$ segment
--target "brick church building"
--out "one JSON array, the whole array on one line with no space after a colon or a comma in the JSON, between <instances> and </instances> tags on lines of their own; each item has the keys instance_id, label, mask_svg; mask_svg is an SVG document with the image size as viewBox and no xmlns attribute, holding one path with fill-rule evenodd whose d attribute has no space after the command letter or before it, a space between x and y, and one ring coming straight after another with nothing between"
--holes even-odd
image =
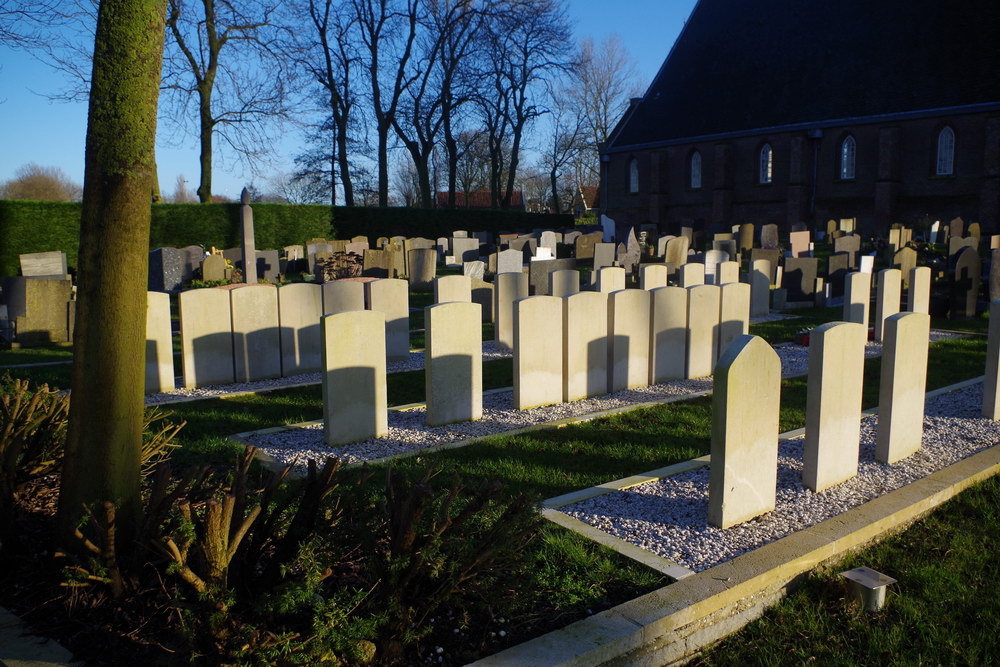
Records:
<instances>
[{"instance_id":1,"label":"brick church building","mask_svg":"<svg viewBox=\"0 0 1000 667\"><path fill-rule=\"evenodd\" d=\"M648 223L712 225L748 222L777 223L785 229L800 221L813 225L831 218L856 218L863 233L884 230L894 221L919 226L922 221L960 217L981 222L985 231L997 232L1000 213L1000 0L700 0L644 97L635 98L602 150L602 199L605 213L621 225Z\"/></svg>"}]
</instances>

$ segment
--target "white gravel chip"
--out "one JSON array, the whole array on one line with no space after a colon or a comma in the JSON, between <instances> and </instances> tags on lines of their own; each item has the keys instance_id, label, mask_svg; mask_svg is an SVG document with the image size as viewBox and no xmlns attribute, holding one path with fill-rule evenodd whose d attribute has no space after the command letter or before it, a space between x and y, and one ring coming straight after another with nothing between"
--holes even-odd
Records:
<instances>
[{"instance_id":1,"label":"white gravel chip","mask_svg":"<svg viewBox=\"0 0 1000 667\"><path fill-rule=\"evenodd\" d=\"M563 512L605 532L693 570L699 572L778 539L818 523L921 478L1000 442L1000 423L980 417L982 387L981 383L927 400L923 446L917 453L894 465L883 465L873 461L877 416L867 416L862 419L859 476L818 494L801 486L803 439L783 440L779 444L777 507L773 512L726 530L707 525L709 466L590 499L559 509Z\"/></svg>"}]
</instances>

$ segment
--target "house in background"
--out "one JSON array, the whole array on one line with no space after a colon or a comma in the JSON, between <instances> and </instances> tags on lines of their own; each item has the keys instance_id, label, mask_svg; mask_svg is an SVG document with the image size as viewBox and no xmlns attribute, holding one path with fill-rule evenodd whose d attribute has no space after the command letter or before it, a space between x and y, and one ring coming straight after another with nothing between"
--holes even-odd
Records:
<instances>
[{"instance_id":1,"label":"house in background","mask_svg":"<svg viewBox=\"0 0 1000 667\"><path fill-rule=\"evenodd\" d=\"M579 218L588 213L596 213L600 207L600 200L599 196L600 190L600 186L579 186L572 202L572 212L575 218Z\"/></svg>"},{"instance_id":2,"label":"house in background","mask_svg":"<svg viewBox=\"0 0 1000 667\"><path fill-rule=\"evenodd\" d=\"M893 222L913 223L926 218L979 220L985 229L996 232L1000 210L1000 0L699 0L669 55L643 97L635 99L602 149L602 209L621 226L650 222L719 225L745 222L790 224L856 217L863 231L884 230Z\"/></svg>"},{"instance_id":3,"label":"house in background","mask_svg":"<svg viewBox=\"0 0 1000 667\"><path fill-rule=\"evenodd\" d=\"M491 196L491 191L487 190L467 192L455 192L455 209L486 210L497 208L492 205ZM523 190L513 190L511 196L511 202L509 210L518 211L526 211L526 206ZM436 195L436 208L448 208L449 192L440 190Z\"/></svg>"}]
</instances>

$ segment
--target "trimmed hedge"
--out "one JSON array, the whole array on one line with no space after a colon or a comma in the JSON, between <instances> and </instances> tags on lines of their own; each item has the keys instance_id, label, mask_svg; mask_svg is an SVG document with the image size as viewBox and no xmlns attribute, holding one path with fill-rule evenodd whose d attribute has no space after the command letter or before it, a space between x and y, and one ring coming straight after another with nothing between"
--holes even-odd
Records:
<instances>
[{"instance_id":1,"label":"trimmed hedge","mask_svg":"<svg viewBox=\"0 0 1000 667\"><path fill-rule=\"evenodd\" d=\"M550 215L498 210L477 211L436 209L333 207L322 205L296 205L265 203L253 203L255 241L258 248L280 248L287 245L302 244L314 237L343 238L366 235L373 245L378 236L419 236L435 239L460 229L495 233L544 227L550 228L574 226L571 215ZM75 267L77 257L81 203L0 200L0 275L19 275L19 254L57 250L65 251L69 265ZM214 204L153 204L149 248L196 246L228 248L239 245L239 203L218 203Z\"/></svg>"}]
</instances>

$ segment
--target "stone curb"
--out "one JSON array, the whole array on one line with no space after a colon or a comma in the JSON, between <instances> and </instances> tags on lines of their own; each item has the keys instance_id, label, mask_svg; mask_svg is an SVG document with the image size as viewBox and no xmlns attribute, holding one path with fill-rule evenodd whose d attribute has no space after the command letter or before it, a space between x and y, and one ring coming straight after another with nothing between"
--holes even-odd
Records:
<instances>
[{"instance_id":1,"label":"stone curb","mask_svg":"<svg viewBox=\"0 0 1000 667\"><path fill-rule=\"evenodd\" d=\"M32 635L28 629L18 617L0 606L0 666L7 667L73 667L83 663L73 661L72 654L53 640Z\"/></svg>"},{"instance_id":2,"label":"stone curb","mask_svg":"<svg viewBox=\"0 0 1000 667\"><path fill-rule=\"evenodd\" d=\"M481 667L520 665L536 667L561 665L565 667L610 664L667 664L689 657L707 645L738 630L781 599L799 576L900 530L969 487L1000 473L1000 446L995 446L846 512L699 573L683 576L672 584L471 664ZM670 467L593 488L595 495L630 486L656 473L668 472L678 466ZM928 396L941 394L980 382L980 377L930 392ZM559 512L551 508L574 494L568 494L544 502L546 519ZM643 558L643 563L672 577L670 573ZM604 545L617 550L613 541L601 540ZM793 430L780 437L796 437ZM699 458L687 463L704 465Z\"/></svg>"}]
</instances>

